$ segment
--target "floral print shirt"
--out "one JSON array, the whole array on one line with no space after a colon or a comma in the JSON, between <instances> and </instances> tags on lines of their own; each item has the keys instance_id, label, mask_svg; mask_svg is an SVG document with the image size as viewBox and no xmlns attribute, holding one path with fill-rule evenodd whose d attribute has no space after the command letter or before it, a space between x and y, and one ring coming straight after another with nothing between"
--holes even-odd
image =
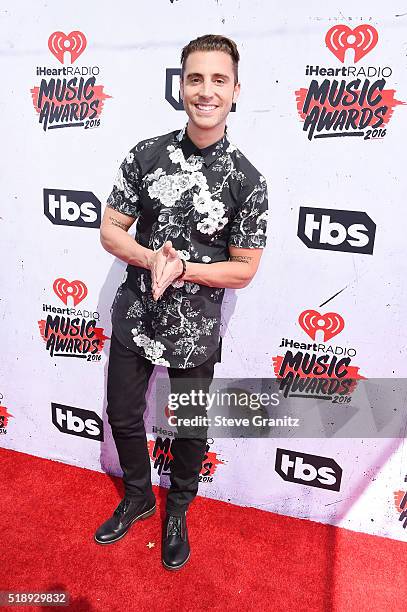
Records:
<instances>
[{"instance_id":1,"label":"floral print shirt","mask_svg":"<svg viewBox=\"0 0 407 612\"><path fill-rule=\"evenodd\" d=\"M157 250L170 239L182 259L207 264L229 260L229 246L244 248L264 248L266 244L267 215L268 211L267 186L264 178L237 148L228 141L227 130L219 141L203 149L198 149L190 139L185 128L142 141L132 148L120 166L107 204L114 209L137 219L135 240L146 248ZM111 307L113 333L126 346L155 364L175 368L191 368L203 363L218 350L220 358L222 340L220 336L221 306L225 289L210 287L187 281L174 281L164 292L161 299L155 302L151 293L151 279L149 270L129 264Z\"/></svg>"}]
</instances>

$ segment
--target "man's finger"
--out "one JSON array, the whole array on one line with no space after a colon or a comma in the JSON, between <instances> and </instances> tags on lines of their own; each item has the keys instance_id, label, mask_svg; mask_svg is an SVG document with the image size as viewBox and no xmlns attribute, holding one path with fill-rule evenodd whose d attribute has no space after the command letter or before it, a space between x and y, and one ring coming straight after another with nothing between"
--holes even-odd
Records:
<instances>
[{"instance_id":1,"label":"man's finger","mask_svg":"<svg viewBox=\"0 0 407 612\"><path fill-rule=\"evenodd\" d=\"M170 278L163 286L159 287L156 291L153 296L156 300L156 301L161 298L161 297L170 284L171 282Z\"/></svg>"},{"instance_id":2,"label":"man's finger","mask_svg":"<svg viewBox=\"0 0 407 612\"><path fill-rule=\"evenodd\" d=\"M155 284L157 283L156 272L156 267L154 262L151 268L151 276L153 284L155 283Z\"/></svg>"},{"instance_id":3,"label":"man's finger","mask_svg":"<svg viewBox=\"0 0 407 612\"><path fill-rule=\"evenodd\" d=\"M163 287L158 286L154 289L153 293L153 297L156 301L161 298L162 295L168 286L169 286L170 282L169 281L162 286Z\"/></svg>"},{"instance_id":4,"label":"man's finger","mask_svg":"<svg viewBox=\"0 0 407 612\"><path fill-rule=\"evenodd\" d=\"M180 258L179 257L177 250L173 247L169 250L168 259L172 260Z\"/></svg>"},{"instance_id":5,"label":"man's finger","mask_svg":"<svg viewBox=\"0 0 407 612\"><path fill-rule=\"evenodd\" d=\"M169 252L173 247L172 246L172 242L169 240L165 242L162 249L164 255L167 257Z\"/></svg>"},{"instance_id":6,"label":"man's finger","mask_svg":"<svg viewBox=\"0 0 407 612\"><path fill-rule=\"evenodd\" d=\"M163 271L165 267L166 262L166 258L161 252L157 258L156 269L156 282L159 283L163 273Z\"/></svg>"},{"instance_id":7,"label":"man's finger","mask_svg":"<svg viewBox=\"0 0 407 612\"><path fill-rule=\"evenodd\" d=\"M162 287L168 280L168 284L175 280L181 273L182 267L180 271L180 266L176 264L179 258L177 258L172 261L167 261L167 262L160 280L158 282L158 287Z\"/></svg>"},{"instance_id":8,"label":"man's finger","mask_svg":"<svg viewBox=\"0 0 407 612\"><path fill-rule=\"evenodd\" d=\"M158 281L157 285L161 288L167 281L172 282L172 280L177 276L175 275L174 277L174 267L173 262L167 262L161 277Z\"/></svg>"}]
</instances>

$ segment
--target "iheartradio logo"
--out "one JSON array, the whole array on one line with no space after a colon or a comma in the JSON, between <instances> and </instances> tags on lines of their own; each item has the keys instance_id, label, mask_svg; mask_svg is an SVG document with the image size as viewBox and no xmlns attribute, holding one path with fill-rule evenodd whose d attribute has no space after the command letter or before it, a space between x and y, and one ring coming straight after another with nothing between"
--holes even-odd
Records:
<instances>
[{"instance_id":1,"label":"iheartradio logo","mask_svg":"<svg viewBox=\"0 0 407 612\"><path fill-rule=\"evenodd\" d=\"M85 35L79 31L73 31L66 35L63 32L57 31L50 35L48 42L48 47L52 54L64 65L64 56L65 52L69 52L71 57L71 64L73 64L83 52L88 44Z\"/></svg>"},{"instance_id":2,"label":"iheartradio logo","mask_svg":"<svg viewBox=\"0 0 407 612\"><path fill-rule=\"evenodd\" d=\"M298 321L300 325L310 338L315 341L317 331L323 331L323 339L325 343L341 332L344 328L345 323L343 317L337 313L331 312L321 315L318 311L312 310L305 310L299 316Z\"/></svg>"},{"instance_id":3,"label":"iheartradio logo","mask_svg":"<svg viewBox=\"0 0 407 612\"><path fill-rule=\"evenodd\" d=\"M338 60L344 63L345 59L345 54L348 49L354 49L354 62L356 63L372 50L376 45L378 41L378 32L372 25L364 24L351 29L347 25L334 25L327 33L325 39L326 44L329 50L336 56Z\"/></svg>"},{"instance_id":4,"label":"iheartradio logo","mask_svg":"<svg viewBox=\"0 0 407 612\"><path fill-rule=\"evenodd\" d=\"M76 280L69 282L63 278L57 278L53 284L53 288L55 293L63 302L67 307L68 296L72 297L73 301L75 307L87 296L88 292L86 285L80 280Z\"/></svg>"}]
</instances>

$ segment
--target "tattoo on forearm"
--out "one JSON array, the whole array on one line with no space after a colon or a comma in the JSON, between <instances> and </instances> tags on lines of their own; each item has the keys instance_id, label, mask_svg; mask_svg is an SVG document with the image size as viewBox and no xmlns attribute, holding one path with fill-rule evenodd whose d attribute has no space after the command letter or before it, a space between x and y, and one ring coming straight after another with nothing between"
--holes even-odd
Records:
<instances>
[{"instance_id":1,"label":"tattoo on forearm","mask_svg":"<svg viewBox=\"0 0 407 612\"><path fill-rule=\"evenodd\" d=\"M119 227L124 230L127 231L127 226L123 223L116 219L112 217L109 217L109 219L113 225Z\"/></svg>"},{"instance_id":2,"label":"tattoo on forearm","mask_svg":"<svg viewBox=\"0 0 407 612\"><path fill-rule=\"evenodd\" d=\"M249 264L253 258L249 256L231 256L230 259L230 261L234 261L241 262Z\"/></svg>"}]
</instances>

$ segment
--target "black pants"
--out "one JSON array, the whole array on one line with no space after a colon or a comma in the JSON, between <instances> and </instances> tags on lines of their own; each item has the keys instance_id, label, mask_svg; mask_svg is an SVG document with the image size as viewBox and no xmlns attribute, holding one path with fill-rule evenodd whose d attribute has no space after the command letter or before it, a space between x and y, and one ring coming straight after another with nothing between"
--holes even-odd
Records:
<instances>
[{"instance_id":1,"label":"black pants","mask_svg":"<svg viewBox=\"0 0 407 612\"><path fill-rule=\"evenodd\" d=\"M151 467L143 416L146 408L145 396L154 365L148 360L121 344L112 332L109 360L107 388L107 413L122 470L126 497L143 500L153 499L151 479ZM167 496L166 511L171 514L179 515L183 513L197 494L200 474L205 453L207 440L201 427L197 437L175 437L172 442L171 451L173 458L170 476L171 485ZM193 388L207 392L213 377L214 364L220 360L220 348L205 363L189 369L167 368L171 384L171 392L180 392L180 381L183 387L186 378L189 383L187 391ZM204 412L201 407L199 414Z\"/></svg>"}]
</instances>

